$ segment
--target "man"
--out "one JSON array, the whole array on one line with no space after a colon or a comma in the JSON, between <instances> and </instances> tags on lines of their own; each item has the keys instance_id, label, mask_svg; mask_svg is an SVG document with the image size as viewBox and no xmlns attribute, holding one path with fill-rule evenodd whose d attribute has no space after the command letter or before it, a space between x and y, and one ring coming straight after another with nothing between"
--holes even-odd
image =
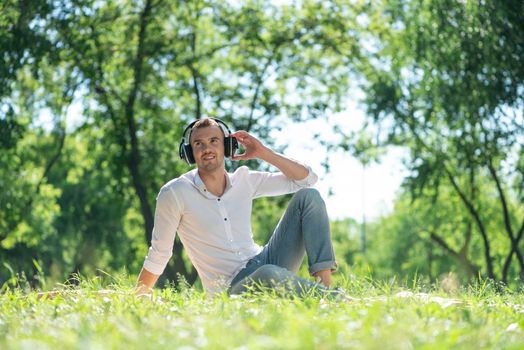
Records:
<instances>
[{"instance_id":1,"label":"man","mask_svg":"<svg viewBox=\"0 0 524 350\"><path fill-rule=\"evenodd\" d=\"M281 284L286 290L301 293L307 293L314 289L327 294L331 293L331 272L337 269L330 236L329 223L324 203L317 191L310 188L318 179L310 168L296 161L274 152L247 131L239 131L232 134L222 121L210 117L193 122L185 131L180 147L180 154L189 163L195 162L197 167L163 186L157 198L154 229L150 248L137 282L137 294L149 294L170 259L176 231L207 292L213 294L226 290L231 294L241 293L254 286L276 287ZM296 192L268 243L263 248L254 243L250 223L252 200L257 197L281 195ZM251 171L243 165L233 173L225 172L225 156L229 156L234 160L260 159L276 167L280 172L275 173ZM321 284L295 276L306 252L308 257L309 271ZM235 155L237 140L245 150L243 154ZM185 144L185 132L189 131L189 143Z\"/></svg>"}]
</instances>

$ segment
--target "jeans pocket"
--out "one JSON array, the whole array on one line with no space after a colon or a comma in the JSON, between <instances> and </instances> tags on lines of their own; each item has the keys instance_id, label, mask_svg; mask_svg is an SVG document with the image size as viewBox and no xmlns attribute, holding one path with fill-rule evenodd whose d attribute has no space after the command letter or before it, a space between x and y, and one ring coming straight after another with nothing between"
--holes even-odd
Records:
<instances>
[{"instance_id":1,"label":"jeans pocket","mask_svg":"<svg viewBox=\"0 0 524 350\"><path fill-rule=\"evenodd\" d=\"M249 260L246 265L246 268L254 264L259 264L260 261L258 259L254 258L253 258Z\"/></svg>"},{"instance_id":2,"label":"jeans pocket","mask_svg":"<svg viewBox=\"0 0 524 350\"><path fill-rule=\"evenodd\" d=\"M257 266L260 261L254 258L252 258L247 262L245 267L238 272L236 276L232 279L231 286L232 286L250 274L255 270L256 270Z\"/></svg>"}]
</instances>

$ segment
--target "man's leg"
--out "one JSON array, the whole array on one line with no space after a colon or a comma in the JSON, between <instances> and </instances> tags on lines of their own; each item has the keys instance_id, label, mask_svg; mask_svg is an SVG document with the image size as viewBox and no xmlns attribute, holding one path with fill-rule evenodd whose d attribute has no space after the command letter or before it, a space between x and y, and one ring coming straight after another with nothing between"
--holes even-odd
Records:
<instances>
[{"instance_id":1,"label":"man's leg","mask_svg":"<svg viewBox=\"0 0 524 350\"><path fill-rule=\"evenodd\" d=\"M288 288L300 293L307 292L313 289L326 290L319 284L300 278L296 275L306 253L307 255L310 274L319 278L324 285L328 287L331 282L331 271L337 268L330 235L329 222L324 202L316 189L302 189L295 194L268 243L260 254L253 258L248 264L235 278L232 283L231 293L235 294L245 290L244 286L252 284L258 284L271 287L275 282L287 281L283 284ZM261 268L265 265L271 265L268 267Z\"/></svg>"},{"instance_id":2,"label":"man's leg","mask_svg":"<svg viewBox=\"0 0 524 350\"><path fill-rule=\"evenodd\" d=\"M233 294L241 294L250 290L259 290L265 288L271 289L282 295L286 295L290 292L297 295L319 294L320 295L332 294L331 291L319 284L299 277L294 273L285 268L271 264L264 264L260 266L258 264L255 270L237 282L233 282L228 293Z\"/></svg>"}]
</instances>

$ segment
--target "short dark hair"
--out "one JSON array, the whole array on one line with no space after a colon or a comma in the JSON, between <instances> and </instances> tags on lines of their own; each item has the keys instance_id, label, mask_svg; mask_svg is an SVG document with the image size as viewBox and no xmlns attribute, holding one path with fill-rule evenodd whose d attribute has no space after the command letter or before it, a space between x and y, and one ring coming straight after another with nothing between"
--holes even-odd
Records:
<instances>
[{"instance_id":1,"label":"short dark hair","mask_svg":"<svg viewBox=\"0 0 524 350\"><path fill-rule=\"evenodd\" d=\"M210 118L203 118L199 120L191 127L191 131L189 135L189 142L191 139L191 137L193 130L208 127L215 126L219 127L219 128L224 136L225 137L226 136L224 131L220 124L216 121Z\"/></svg>"},{"instance_id":2,"label":"short dark hair","mask_svg":"<svg viewBox=\"0 0 524 350\"><path fill-rule=\"evenodd\" d=\"M220 129L220 127L219 123L214 120L210 118L202 118L195 123L191 129L191 130L201 128L212 126L218 126Z\"/></svg>"}]
</instances>

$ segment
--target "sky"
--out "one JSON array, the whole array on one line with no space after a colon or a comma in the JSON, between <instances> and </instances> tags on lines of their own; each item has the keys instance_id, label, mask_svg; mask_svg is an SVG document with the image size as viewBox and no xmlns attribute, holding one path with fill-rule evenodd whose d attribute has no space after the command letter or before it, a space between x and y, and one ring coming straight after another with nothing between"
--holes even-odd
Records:
<instances>
[{"instance_id":1,"label":"sky","mask_svg":"<svg viewBox=\"0 0 524 350\"><path fill-rule=\"evenodd\" d=\"M277 145L287 145L285 155L298 160L312 167L319 176L319 180L315 187L322 195L325 201L330 219L334 220L350 217L362 223L364 217L369 220L391 212L395 196L405 175L401 161L406 152L399 149L393 149L383 155L379 164L374 163L367 165L365 170L360 162L349 154L341 151L333 153L330 157L330 169L327 174L322 165L326 150L316 142L312 142L314 133L318 133L328 140L333 140L331 129L334 123L338 124L344 132L356 131L362 127L365 118L364 112L358 109L355 103L349 102L347 109L343 112L328 118L329 122L324 119L314 120L298 124L292 124L273 134Z\"/></svg>"},{"instance_id":2,"label":"sky","mask_svg":"<svg viewBox=\"0 0 524 350\"><path fill-rule=\"evenodd\" d=\"M291 125L279 132L273 133L278 145L287 145L285 155L310 165L319 176L319 180L315 187L319 190L325 200L330 219L341 219L351 217L362 223L364 217L369 220L391 212L393 208L393 201L402 181L406 174L402 166L402 158L406 152L400 149L393 149L383 155L379 164L370 164L364 169L362 165L358 160L347 153L337 152L330 157L330 173L325 172L322 165L325 157L325 149L320 145L311 142L315 133L328 136L332 134L331 125L324 120L314 120L303 123ZM363 124L365 117L364 112L358 108L355 101L349 101L346 111L328 118L331 123L337 123L345 131L358 131ZM291 2L287 0L271 0L274 4L279 5Z\"/></svg>"}]
</instances>

